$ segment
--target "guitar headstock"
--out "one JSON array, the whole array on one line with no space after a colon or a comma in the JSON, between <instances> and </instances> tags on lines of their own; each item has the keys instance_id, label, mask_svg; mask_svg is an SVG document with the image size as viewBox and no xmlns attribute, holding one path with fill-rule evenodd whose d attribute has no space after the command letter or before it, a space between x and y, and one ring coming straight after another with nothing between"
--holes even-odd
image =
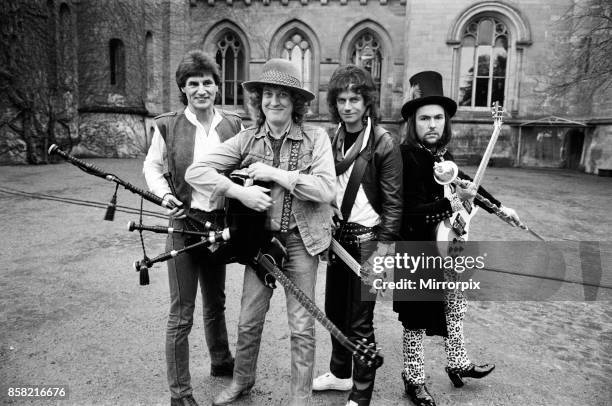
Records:
<instances>
[{"instance_id":1,"label":"guitar headstock","mask_svg":"<svg viewBox=\"0 0 612 406\"><path fill-rule=\"evenodd\" d=\"M497 101L495 102L494 102L491 108L491 112L494 122L494 126L499 127L501 127L502 124L505 111L503 107Z\"/></svg>"},{"instance_id":2,"label":"guitar headstock","mask_svg":"<svg viewBox=\"0 0 612 406\"><path fill-rule=\"evenodd\" d=\"M380 348L377 348L377 343L368 343L366 339L363 338L359 340L351 340L354 346L353 357L356 362L370 368L376 369L383 365L384 361L384 357L380 353Z\"/></svg>"}]
</instances>

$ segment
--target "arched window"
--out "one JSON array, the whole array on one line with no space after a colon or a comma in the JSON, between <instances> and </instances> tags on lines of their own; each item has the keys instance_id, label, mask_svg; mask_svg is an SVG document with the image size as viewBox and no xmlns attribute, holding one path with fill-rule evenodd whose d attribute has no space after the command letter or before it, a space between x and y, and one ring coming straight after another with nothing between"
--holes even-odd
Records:
<instances>
[{"instance_id":1,"label":"arched window","mask_svg":"<svg viewBox=\"0 0 612 406\"><path fill-rule=\"evenodd\" d=\"M504 105L507 69L508 49L508 30L504 23L493 17L485 16L473 20L466 25L461 42L459 72L460 76L458 100L459 106L476 107L486 107L497 101Z\"/></svg>"},{"instance_id":2,"label":"arched window","mask_svg":"<svg viewBox=\"0 0 612 406\"><path fill-rule=\"evenodd\" d=\"M244 104L244 93L241 85L245 78L245 57L244 46L237 34L228 30L221 35L216 43L216 61L221 70L221 81L220 90L221 104L235 107L235 108Z\"/></svg>"},{"instance_id":3,"label":"arched window","mask_svg":"<svg viewBox=\"0 0 612 406\"><path fill-rule=\"evenodd\" d=\"M393 88L396 74L393 61L396 54L391 37L385 28L373 20L367 19L354 25L347 33L341 43L339 59L342 64L346 63L358 65L370 72L378 93L380 116L390 118L397 113L397 105L399 101L395 99Z\"/></svg>"},{"instance_id":4,"label":"arched window","mask_svg":"<svg viewBox=\"0 0 612 406\"><path fill-rule=\"evenodd\" d=\"M300 73L300 79L306 89L315 94L315 99L309 103L307 115L317 115L319 112L319 101L320 91L319 86L320 76L320 44L317 35L309 25L298 19L293 19L282 25L272 36L272 40L270 41L269 52L270 57L281 58L287 59L295 65Z\"/></svg>"},{"instance_id":5,"label":"arched window","mask_svg":"<svg viewBox=\"0 0 612 406\"><path fill-rule=\"evenodd\" d=\"M306 89L313 92L313 78L312 71L313 55L312 46L310 42L304 34L296 31L284 42L282 56L283 58L288 59L298 68L301 74L300 79Z\"/></svg>"},{"instance_id":6,"label":"arched window","mask_svg":"<svg viewBox=\"0 0 612 406\"><path fill-rule=\"evenodd\" d=\"M109 51L110 73L110 84L118 89L123 92L125 83L125 52L123 42L119 39L114 38L109 41Z\"/></svg>"},{"instance_id":7,"label":"arched window","mask_svg":"<svg viewBox=\"0 0 612 406\"><path fill-rule=\"evenodd\" d=\"M446 42L452 49L452 76L451 97L457 101L460 109L488 109L491 104L496 101L500 102L508 112L519 112L519 91L523 69L524 50L532 44L530 28L525 16L517 9L503 2L484 1L471 5L459 14L450 28Z\"/></svg>"},{"instance_id":8,"label":"arched window","mask_svg":"<svg viewBox=\"0 0 612 406\"><path fill-rule=\"evenodd\" d=\"M378 38L373 33L366 31L358 37L353 44L351 51L351 63L362 67L369 71L373 79L378 92L380 95L381 85L381 80L382 62L383 58L381 50L381 44Z\"/></svg>"}]
</instances>

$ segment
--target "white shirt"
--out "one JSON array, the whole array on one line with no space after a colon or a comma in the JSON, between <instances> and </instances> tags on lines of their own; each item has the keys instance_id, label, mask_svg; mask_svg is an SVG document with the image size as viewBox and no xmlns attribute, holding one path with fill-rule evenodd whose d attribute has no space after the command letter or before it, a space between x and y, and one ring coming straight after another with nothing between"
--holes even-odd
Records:
<instances>
[{"instance_id":1,"label":"white shirt","mask_svg":"<svg viewBox=\"0 0 612 406\"><path fill-rule=\"evenodd\" d=\"M167 150L165 142L156 125L149 150L143 165L143 171L148 186L152 193L160 197L171 191L169 186L163 175L166 171L167 165ZM198 120L195 115L189 108L185 108L184 112L185 116L196 128L193 159L196 163L208 152L221 143L216 128L223 118L215 109L209 132L207 134L204 127ZM211 211L223 208L224 198L220 197L211 200L211 192L192 190L192 194L191 207L206 211Z\"/></svg>"},{"instance_id":2,"label":"white shirt","mask_svg":"<svg viewBox=\"0 0 612 406\"><path fill-rule=\"evenodd\" d=\"M360 184L351 213L347 221L359 224L366 227L374 227L380 223L380 217L372 207L365 193L362 185ZM354 166L354 161L349 168L343 173L336 177L337 189L336 200L338 208L341 208L343 197L351 174ZM371 132L371 128L368 122L368 124L361 147L360 152L367 146ZM341 152L344 157L350 151L358 146L354 143L345 154L344 149L344 145L342 145Z\"/></svg>"}]
</instances>

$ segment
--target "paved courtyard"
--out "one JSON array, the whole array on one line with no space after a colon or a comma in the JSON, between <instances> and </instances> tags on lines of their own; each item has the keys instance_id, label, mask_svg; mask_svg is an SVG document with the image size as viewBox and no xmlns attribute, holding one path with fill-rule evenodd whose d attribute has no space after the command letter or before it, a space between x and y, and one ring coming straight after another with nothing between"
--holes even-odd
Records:
<instances>
[{"instance_id":1,"label":"paved courtyard","mask_svg":"<svg viewBox=\"0 0 612 406\"><path fill-rule=\"evenodd\" d=\"M109 201L115 185L86 174L67 163L42 166L0 166L0 380L2 404L119 405L169 405L169 395L165 377L164 340L168 303L168 289L164 263L156 265L150 273L151 285L140 287L131 262L143 258L137 233L128 233L126 224L138 216L118 211L114 222L103 221L104 211L94 203ZM503 168L488 168L483 185L507 206L515 208L525 223L547 239L579 249L583 266L572 266L573 257L566 260L567 270L559 282L545 272L524 276L508 274L528 287L554 282L556 294L522 301L470 301L465 326L468 352L474 362L494 362L498 368L486 379L471 382L459 390L454 388L444 373L445 357L440 337L425 339L427 384L439 405L611 405L612 308L610 299L612 290L612 222L610 212L612 197L612 179L570 171ZM290 378L289 339L283 290L279 288L274 295L264 331L257 381L252 393L236 405L282 405L287 399ZM377 304L375 323L377 338L386 360L379 370L372 405L410 405L404 396L400 375L402 364L401 326L388 301ZM196 320L191 336L191 369L196 401L205 406L230 380L210 377L200 309L196 308ZM513 228L482 211L473 224L472 237L480 241L537 242L529 233ZM231 344L235 345L242 279L242 267L233 264L228 268L227 295L227 320ZM6 397L7 386L68 386L70 399L59 401ZM137 185L143 185L140 160L99 159L90 161ZM328 333L318 325L315 375L327 371L331 346ZM346 393L314 394L314 405L344 405ZM149 257L162 253L165 236L146 233L145 240ZM118 205L139 207L139 198L120 188ZM322 307L324 299L325 266L319 266L316 301ZM48 196L91 201L88 206L53 200ZM164 224L164 220L147 216L145 224ZM163 212L147 202L144 209Z\"/></svg>"}]
</instances>

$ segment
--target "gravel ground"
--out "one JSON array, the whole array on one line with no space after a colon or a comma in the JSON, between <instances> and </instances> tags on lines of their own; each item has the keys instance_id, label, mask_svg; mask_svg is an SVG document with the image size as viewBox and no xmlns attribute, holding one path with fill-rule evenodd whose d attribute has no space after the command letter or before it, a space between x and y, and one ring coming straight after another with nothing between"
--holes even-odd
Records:
<instances>
[{"instance_id":1,"label":"gravel ground","mask_svg":"<svg viewBox=\"0 0 612 406\"><path fill-rule=\"evenodd\" d=\"M151 285L140 287L131 263L142 256L138 235L127 231L125 225L137 215L118 212L114 222L103 221L104 209L31 198L9 193L9 189L107 203L114 189L112 184L86 174L67 163L44 166L5 166L0 169L1 234L0 251L0 402L6 404L115 405L161 405L170 403L165 375L164 340L168 303L168 290L164 264L158 264L151 272ZM559 282L555 300L471 302L465 324L468 351L474 362L496 362L497 370L484 380L471 382L460 390L454 389L444 372L445 358L441 338L425 338L427 383L439 405L612 405L611 381L612 329L611 290ZM507 206L516 208L525 223L550 240L596 241L601 252L601 285L612 286L609 204L612 200L612 179L568 171L489 168L484 185ZM288 328L286 322L284 294L280 288L274 295L264 331L256 384L251 394L236 405L280 405L286 403L290 377ZM407 405L399 375L401 367L401 327L389 302L378 303L375 318L377 339L385 354L385 364L379 369L372 405ZM202 330L201 309L198 309L191 337L191 369L196 401L205 406L230 380L210 377L208 356ZM472 237L483 241L534 241L532 237L484 213L477 216L473 224ZM231 345L235 343L242 277L242 267L232 264L228 269L227 292L227 320ZM7 388L27 385L68 386L70 398L63 400L7 397ZM143 185L140 160L91 160L136 185ZM315 374L327 371L331 345L327 331L318 325ZM343 393L314 394L314 405L343 405L347 394ZM147 251L151 257L163 251L164 235L146 234ZM318 274L316 301L322 308L324 297L325 267L321 265ZM138 208L139 198L120 188L118 204ZM569 266L566 279L580 280L579 268ZM148 217L146 224L164 224L163 220ZM526 278L527 283L541 283L541 278ZM162 210L145 203L145 210Z\"/></svg>"}]
</instances>

